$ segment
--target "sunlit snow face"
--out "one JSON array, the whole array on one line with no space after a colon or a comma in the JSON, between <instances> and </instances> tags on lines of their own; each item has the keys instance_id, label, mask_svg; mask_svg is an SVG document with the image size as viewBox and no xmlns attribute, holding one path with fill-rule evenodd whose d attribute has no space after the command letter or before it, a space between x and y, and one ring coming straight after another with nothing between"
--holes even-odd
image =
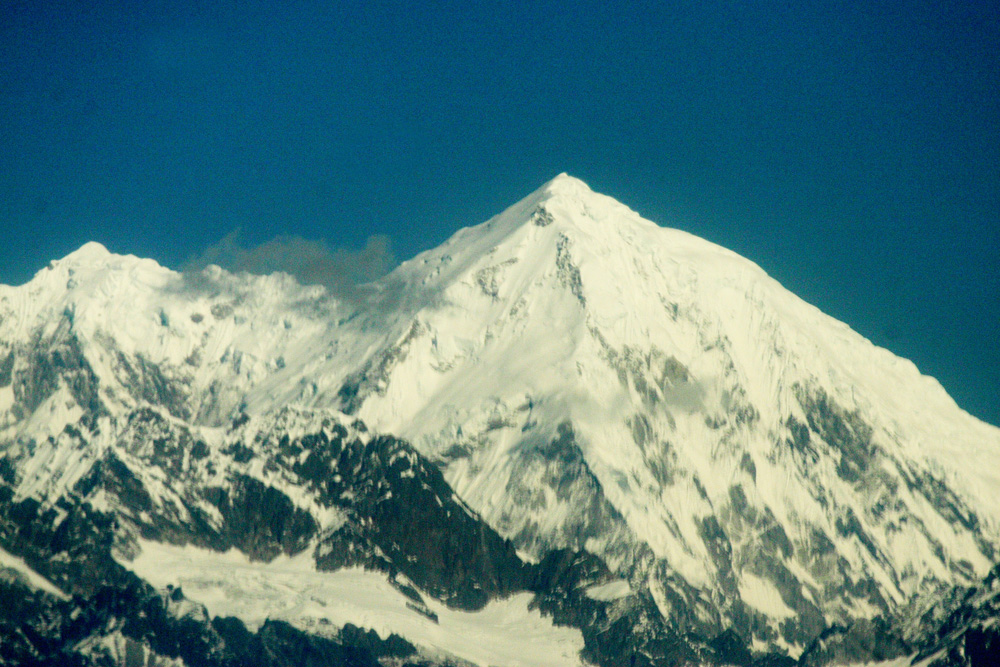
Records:
<instances>
[{"instance_id":1,"label":"sunlit snow face","mask_svg":"<svg viewBox=\"0 0 1000 667\"><path fill-rule=\"evenodd\" d=\"M457 612L430 598L427 602L437 621L414 610L412 603L386 580L385 574L357 569L317 572L311 550L292 558L282 556L269 563L252 562L239 552L218 553L189 546L183 548L142 540L140 556L124 565L160 589L170 585L181 587L186 597L207 607L210 616L236 616L254 630L268 619L285 621L299 628L314 632L337 628L349 623L377 631L383 638L395 633L417 644L420 650L430 655L446 654L479 664L518 664L527 667L561 667L578 663L583 641L578 629L553 626L551 620L528 608L533 595L524 593L493 602L479 612Z\"/></svg>"}]
</instances>

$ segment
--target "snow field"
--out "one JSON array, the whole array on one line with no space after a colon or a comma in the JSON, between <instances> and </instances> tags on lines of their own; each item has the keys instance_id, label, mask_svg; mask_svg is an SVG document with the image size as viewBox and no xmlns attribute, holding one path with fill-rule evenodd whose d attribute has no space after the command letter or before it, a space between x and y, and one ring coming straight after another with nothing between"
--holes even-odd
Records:
<instances>
[{"instance_id":1,"label":"snow field","mask_svg":"<svg viewBox=\"0 0 1000 667\"><path fill-rule=\"evenodd\" d=\"M142 540L140 555L130 562L121 563L156 587L180 586L187 598L205 605L210 616L235 616L254 630L268 619L281 620L311 632L333 631L347 623L375 630L383 639L393 632L407 639L426 654L449 654L483 667L569 667L583 664L578 655L584 643L579 630L555 626L537 611L527 609L532 595L526 592L493 602L479 612L457 612L425 596L428 608L438 616L438 624L407 606L408 599L390 585L383 574L357 569L317 572L310 551L291 558L281 556L269 563L253 562L237 550L221 553L188 546L181 547Z\"/></svg>"}]
</instances>

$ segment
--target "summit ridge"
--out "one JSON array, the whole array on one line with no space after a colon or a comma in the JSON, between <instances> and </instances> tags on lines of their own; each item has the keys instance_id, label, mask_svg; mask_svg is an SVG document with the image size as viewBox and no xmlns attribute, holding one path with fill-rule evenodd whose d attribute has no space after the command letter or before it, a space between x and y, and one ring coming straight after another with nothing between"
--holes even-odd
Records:
<instances>
[{"instance_id":1,"label":"summit ridge","mask_svg":"<svg viewBox=\"0 0 1000 667\"><path fill-rule=\"evenodd\" d=\"M583 196L596 194L583 180L570 175L566 172L562 172L556 176L542 187L542 190L552 194L562 194L572 196Z\"/></svg>"}]
</instances>

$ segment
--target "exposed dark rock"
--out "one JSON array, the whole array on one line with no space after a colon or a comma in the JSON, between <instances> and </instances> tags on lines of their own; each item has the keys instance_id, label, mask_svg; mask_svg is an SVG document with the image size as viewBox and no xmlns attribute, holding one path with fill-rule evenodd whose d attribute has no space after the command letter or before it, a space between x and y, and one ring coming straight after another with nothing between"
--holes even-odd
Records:
<instances>
[{"instance_id":1,"label":"exposed dark rock","mask_svg":"<svg viewBox=\"0 0 1000 667\"><path fill-rule=\"evenodd\" d=\"M367 650L371 655L377 658L405 658L416 654L416 649L412 644L396 634L391 634L384 640L373 630L365 630L349 623L340 630L340 639L343 644Z\"/></svg>"},{"instance_id":2,"label":"exposed dark rock","mask_svg":"<svg viewBox=\"0 0 1000 667\"><path fill-rule=\"evenodd\" d=\"M191 411L187 403L187 388L183 383L167 378L159 365L150 362L140 355L132 358L118 351L114 369L118 380L137 401L149 403L164 408L177 418L186 419L191 417Z\"/></svg>"},{"instance_id":3,"label":"exposed dark rock","mask_svg":"<svg viewBox=\"0 0 1000 667\"><path fill-rule=\"evenodd\" d=\"M846 481L857 484L868 471L876 451L872 439L873 429L865 422L857 411L849 411L841 407L821 389L809 393L797 385L798 399L805 413L810 429L817 434L829 445L839 451L840 457L836 472ZM793 436L799 438L800 434Z\"/></svg>"},{"instance_id":4,"label":"exposed dark rock","mask_svg":"<svg viewBox=\"0 0 1000 667\"><path fill-rule=\"evenodd\" d=\"M491 600L527 589L535 593L533 605L557 623L581 629L586 659L600 665L791 665L789 657L752 655L744 638L775 632L739 599L733 563L772 582L796 617L777 630L787 641L812 642L801 661L810 666L892 658L910 650L890 618L831 629L783 562L803 546L792 543L768 507L754 507L742 484L734 483L719 514L702 517L698 526L721 582L720 591L705 596L647 555L646 575L618 599L593 599L587 591L618 579L600 558L578 550L556 550L532 567L455 495L436 466L399 439L367 435L360 422L349 427L326 417L300 436L300 429L253 432L254 421L242 413L230 424L224 445L211 447L166 413L170 407L133 410L119 439L65 497L45 506L31 499L14 502L11 489L0 483L0 544L76 597L65 601L35 593L23 597L17 577L0 580L0 602L11 609L0 617L0 658L14 664L101 664L109 659L102 651L113 645L128 665L180 658L190 665L378 664L379 659L419 661L408 641L349 626L320 638L281 622L268 622L255 633L235 619L208 619L206 614L176 618L169 610L184 599L180 589L157 593L124 569L110 555L136 536L221 550L236 547L255 560L268 560L316 545L316 566L326 570L357 566L384 572L413 609L436 621L423 596L430 595L457 609L478 610ZM571 526L579 543L625 522L604 499L602 486L590 470L569 422L560 426L555 437L527 452L524 460L544 471L545 483L560 503L591 502L580 526ZM791 448L805 458L828 446L840 449L840 476L851 483L888 484L869 463L876 454L865 425L823 395L804 402L808 424L786 419ZM963 667L990 663L997 650L995 611L983 612L984 587L957 599L929 641L913 648ZM695 397L686 368L670 356L607 349L607 357L625 384L650 401ZM73 355L73 336L64 333L58 353L46 354L34 372L22 374L10 354L2 360L24 393L39 397L68 378L77 377L74 397L95 394L83 355ZM934 477L907 469L899 482L927 496L942 515L972 530L979 520ZM823 535L811 546L852 594L889 609L870 580L849 581L847 569ZM661 477L671 479L670 447L639 412L627 422L644 456L665 462ZM129 361L131 372L148 375L147 400L183 403L183 386L143 369L142 359ZM871 518L843 510L834 515L839 533L859 540L877 558L881 557L863 527ZM378 378L402 357L378 359L358 388L378 392ZM755 416L742 397L733 395L733 412L719 422L719 429ZM90 422L70 425L60 437L85 448L92 435ZM512 478L510 494L528 504L547 501ZM14 485L18 472L11 454L0 459L0 480ZM758 549L752 554L733 554L739 535L753 531ZM666 623L647 584L655 580L672 612ZM323 534L308 506L341 517ZM312 505L295 505L283 484L294 486ZM745 456L740 468L754 478L754 462ZM691 482L707 502L708 493L695 476ZM496 428L512 425L499 414ZM90 502L100 490L104 503ZM396 354L405 356L405 338ZM970 563L955 563L971 573Z\"/></svg>"},{"instance_id":5,"label":"exposed dark rock","mask_svg":"<svg viewBox=\"0 0 1000 667\"><path fill-rule=\"evenodd\" d=\"M789 415L786 419L786 423L790 436L788 440L789 445L801 455L808 457L810 461L814 462L818 460L818 453L811 443L809 427L807 425L800 422L793 416Z\"/></svg>"},{"instance_id":6,"label":"exposed dark rock","mask_svg":"<svg viewBox=\"0 0 1000 667\"><path fill-rule=\"evenodd\" d=\"M896 466L909 490L923 495L936 511L950 523L959 525L971 532L983 554L990 560L997 558L994 547L982 536L979 519L975 512L970 509L961 498L944 483L930 472Z\"/></svg>"},{"instance_id":7,"label":"exposed dark rock","mask_svg":"<svg viewBox=\"0 0 1000 667\"><path fill-rule=\"evenodd\" d=\"M679 405L686 408L691 407L700 401L700 389L690 381L690 372L681 362L654 346L649 351L627 345L620 350L614 348L597 328L591 327L590 332L602 349L602 355L624 386L632 386L636 392L647 405ZM732 406L730 411L737 412L737 406Z\"/></svg>"},{"instance_id":8,"label":"exposed dark rock","mask_svg":"<svg viewBox=\"0 0 1000 667\"><path fill-rule=\"evenodd\" d=\"M535 226L544 227L554 223L554 217L541 203L531 215L530 220Z\"/></svg>"},{"instance_id":9,"label":"exposed dark rock","mask_svg":"<svg viewBox=\"0 0 1000 667\"><path fill-rule=\"evenodd\" d=\"M110 538L104 516L79 507L73 531L62 528L72 519L67 518L53 532L49 513L41 512L37 502L0 507L0 547L20 555L38 571L77 595L65 600L0 579L0 665L154 665L159 658L181 660L193 667L332 665L380 667L379 658L402 660L414 655L414 646L394 634L383 640L375 632L345 625L336 640L309 635L282 622L267 622L256 632L248 631L240 621L231 618L210 620L205 612L177 616L172 610L185 599L179 588L158 592L110 558ZM119 661L107 652L105 640L119 645Z\"/></svg>"},{"instance_id":10,"label":"exposed dark rock","mask_svg":"<svg viewBox=\"0 0 1000 667\"><path fill-rule=\"evenodd\" d=\"M934 667L986 667L1000 664L1000 563L990 571L979 585L964 590L957 590L943 599L954 601L947 615L938 626L936 616L930 616L931 627L924 626L918 659L924 659L939 653L944 654L930 664Z\"/></svg>"},{"instance_id":11,"label":"exposed dark rock","mask_svg":"<svg viewBox=\"0 0 1000 667\"><path fill-rule=\"evenodd\" d=\"M518 262L516 258L511 258L499 264L486 267L476 273L475 278L477 284L486 296L496 299L498 298L500 286L500 279L505 268Z\"/></svg>"},{"instance_id":12,"label":"exposed dark rock","mask_svg":"<svg viewBox=\"0 0 1000 667\"><path fill-rule=\"evenodd\" d=\"M525 573L512 545L501 538L455 496L439 470L404 442L383 435L367 442L349 438L342 427L328 435L324 431L279 444L292 470L319 492L320 502L347 511L354 519L351 534L342 530L328 539L322 565L348 564L360 560L373 565L368 545L375 546L387 562L433 596L461 609L479 609L495 596L502 596L524 588ZM298 451L309 452L300 463Z\"/></svg>"},{"instance_id":13,"label":"exposed dark rock","mask_svg":"<svg viewBox=\"0 0 1000 667\"><path fill-rule=\"evenodd\" d=\"M12 353L9 354L5 355L0 362L0 388L2 388L10 386L12 381L12 373L16 356Z\"/></svg>"},{"instance_id":14,"label":"exposed dark rock","mask_svg":"<svg viewBox=\"0 0 1000 667\"><path fill-rule=\"evenodd\" d=\"M296 507L286 495L254 478L239 476L232 480L230 490L214 489L209 498L218 508L224 519L223 535L227 544L234 546L254 560L268 561L282 553L292 555L304 549L316 533L317 527L312 517L308 512Z\"/></svg>"},{"instance_id":15,"label":"exposed dark rock","mask_svg":"<svg viewBox=\"0 0 1000 667\"><path fill-rule=\"evenodd\" d=\"M638 592L620 601L596 601L587 595L587 588L615 579L599 557L587 553L559 550L550 553L536 566L532 587L537 592L533 605L552 618L555 623L581 628L585 641L584 658L606 667L620 667L664 665L693 665L702 663L703 653L697 644L678 634L663 621L648 591Z\"/></svg>"},{"instance_id":16,"label":"exposed dark rock","mask_svg":"<svg viewBox=\"0 0 1000 667\"><path fill-rule=\"evenodd\" d=\"M699 526L700 535L713 561L723 593L734 597L738 596L737 584L732 568L733 553L731 545L728 538L713 514L702 519Z\"/></svg>"},{"instance_id":17,"label":"exposed dark rock","mask_svg":"<svg viewBox=\"0 0 1000 667\"><path fill-rule=\"evenodd\" d=\"M884 618L879 617L873 620L861 619L846 627L835 625L822 632L806 649L798 662L804 667L818 667L822 665L835 665L886 660L909 654L912 650L906 643L890 626Z\"/></svg>"},{"instance_id":18,"label":"exposed dark rock","mask_svg":"<svg viewBox=\"0 0 1000 667\"><path fill-rule=\"evenodd\" d=\"M102 487L112 493L123 501L127 507L140 511L150 511L153 507L153 501L141 481L136 477L128 466L112 452L108 452L104 458L96 463L91 474L97 477Z\"/></svg>"},{"instance_id":19,"label":"exposed dark rock","mask_svg":"<svg viewBox=\"0 0 1000 667\"><path fill-rule=\"evenodd\" d=\"M570 250L570 240L565 234L561 234L557 246L556 264L559 280L577 299L582 307L586 308L586 298L584 294L581 276L579 269L573 262Z\"/></svg>"},{"instance_id":20,"label":"exposed dark rock","mask_svg":"<svg viewBox=\"0 0 1000 667\"><path fill-rule=\"evenodd\" d=\"M60 381L65 385L74 399L84 410L96 415L104 413L99 396L100 382L84 355L80 344L68 320L64 320L50 338L37 338L26 352L26 363L14 365L14 353L9 354L7 363L11 363L11 382L15 398L15 411L19 419L28 416L58 388Z\"/></svg>"},{"instance_id":21,"label":"exposed dark rock","mask_svg":"<svg viewBox=\"0 0 1000 667\"><path fill-rule=\"evenodd\" d=\"M972 628L965 633L963 643L964 656L969 667L988 667L1000 664L1000 628L995 624L989 627L978 627Z\"/></svg>"},{"instance_id":22,"label":"exposed dark rock","mask_svg":"<svg viewBox=\"0 0 1000 667\"><path fill-rule=\"evenodd\" d=\"M525 471L533 477L540 477L541 483L524 484L524 475L517 469L508 478L506 492L521 507L536 509L547 507L552 498L543 491L547 488L552 490L556 501L573 507L573 518L560 529L559 544L581 551L590 538L617 532L622 535L621 549L624 553L635 545L626 542L625 521L621 514L606 498L603 487L585 460L571 423L567 421L558 425L556 436L550 440L542 442L525 452L522 462ZM531 524L516 523L518 517L510 517L510 525L505 526L512 539L519 547L535 553L543 554L553 546L539 536L537 527Z\"/></svg>"},{"instance_id":23,"label":"exposed dark rock","mask_svg":"<svg viewBox=\"0 0 1000 667\"><path fill-rule=\"evenodd\" d=\"M746 642L731 628L714 637L708 644L713 653L716 660L719 664L727 664L742 667L750 667L754 662L754 656L747 647Z\"/></svg>"},{"instance_id":24,"label":"exposed dark rock","mask_svg":"<svg viewBox=\"0 0 1000 667\"><path fill-rule=\"evenodd\" d=\"M362 647L345 645L320 637L306 634L283 622L268 620L260 629L257 636L267 657L273 664L288 665L298 665L302 667L326 667L330 665L341 665L345 667L381 667L381 664L370 651Z\"/></svg>"},{"instance_id":25,"label":"exposed dark rock","mask_svg":"<svg viewBox=\"0 0 1000 667\"><path fill-rule=\"evenodd\" d=\"M752 663L752 667L794 667L798 664L796 660L785 655L775 654L766 654L766 655L755 657Z\"/></svg>"}]
</instances>

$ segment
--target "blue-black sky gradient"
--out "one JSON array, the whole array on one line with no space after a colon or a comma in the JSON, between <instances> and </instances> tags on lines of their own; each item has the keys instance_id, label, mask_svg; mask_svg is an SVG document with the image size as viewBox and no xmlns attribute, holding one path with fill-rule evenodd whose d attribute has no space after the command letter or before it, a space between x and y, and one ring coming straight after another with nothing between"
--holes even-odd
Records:
<instances>
[{"instance_id":1,"label":"blue-black sky gradient","mask_svg":"<svg viewBox=\"0 0 1000 667\"><path fill-rule=\"evenodd\" d=\"M994 1L830 2L417 2L3 2L0 36L0 283L15 284L89 240L180 268L228 236L250 249L283 235L370 254L387 237L400 260L440 243L458 227L481 222L565 170L661 224L684 229L748 256L795 293L938 378L963 408L1000 425L1000 5Z\"/></svg>"}]
</instances>

